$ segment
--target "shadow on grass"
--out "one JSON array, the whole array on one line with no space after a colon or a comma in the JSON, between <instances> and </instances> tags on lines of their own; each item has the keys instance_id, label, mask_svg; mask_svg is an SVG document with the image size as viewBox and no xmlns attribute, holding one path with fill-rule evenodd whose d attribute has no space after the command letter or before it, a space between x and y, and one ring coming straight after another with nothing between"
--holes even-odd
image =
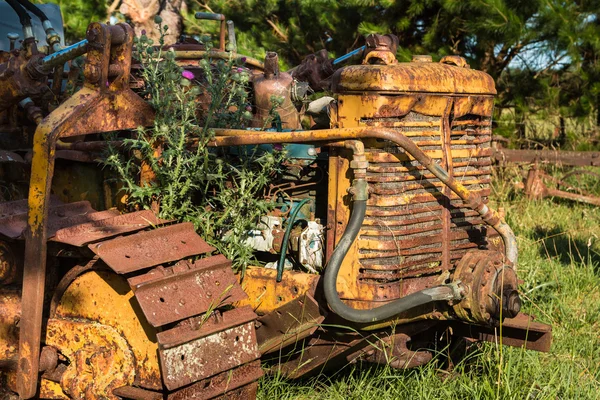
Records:
<instances>
[{"instance_id":1,"label":"shadow on grass","mask_svg":"<svg viewBox=\"0 0 600 400\"><path fill-rule=\"evenodd\" d=\"M534 229L534 233L533 237L539 245L539 253L541 257L555 259L567 266L574 263L583 264L589 263L593 266L595 274L600 274L600 254L591 247L587 240L573 235L557 227L550 229L543 228L538 226Z\"/></svg>"}]
</instances>

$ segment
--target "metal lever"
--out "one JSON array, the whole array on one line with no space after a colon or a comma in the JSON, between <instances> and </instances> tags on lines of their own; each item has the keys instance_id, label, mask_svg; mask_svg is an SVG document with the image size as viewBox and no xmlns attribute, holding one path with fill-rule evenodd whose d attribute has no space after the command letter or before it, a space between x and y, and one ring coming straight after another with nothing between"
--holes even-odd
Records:
<instances>
[{"instance_id":1,"label":"metal lever","mask_svg":"<svg viewBox=\"0 0 600 400\"><path fill-rule=\"evenodd\" d=\"M225 16L222 14L212 13L198 12L195 14L195 18L201 20L199 19L209 20L220 21L219 49L221 51L225 51L225 35L226 31L225 26Z\"/></svg>"}]
</instances>

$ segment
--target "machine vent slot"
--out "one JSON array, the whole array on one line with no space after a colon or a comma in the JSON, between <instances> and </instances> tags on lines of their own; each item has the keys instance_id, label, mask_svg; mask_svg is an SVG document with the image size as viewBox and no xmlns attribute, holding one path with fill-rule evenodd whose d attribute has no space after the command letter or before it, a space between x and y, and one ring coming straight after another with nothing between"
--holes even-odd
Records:
<instances>
[{"instance_id":1,"label":"machine vent slot","mask_svg":"<svg viewBox=\"0 0 600 400\"><path fill-rule=\"evenodd\" d=\"M465 206L458 196L452 194L450 198L450 237L445 237L442 232L443 204L442 183L415 161L410 159L403 150L388 142L379 141L367 151L368 167L367 178L372 192L367 209L367 214L358 239L360 264L359 281L366 284L381 285L397 285L401 280L428 275L436 275L448 269L470 249L487 248L488 236L496 235L495 231L489 230L476 212ZM450 121L450 136L454 177L485 200L489 194L492 170L491 151L491 118L474 115L466 115ZM400 130L437 162L442 162L441 118L428 116L411 112L403 117L362 119L361 123L367 126L384 127ZM442 265L442 250L444 241L448 244L450 265Z\"/></svg>"}]
</instances>

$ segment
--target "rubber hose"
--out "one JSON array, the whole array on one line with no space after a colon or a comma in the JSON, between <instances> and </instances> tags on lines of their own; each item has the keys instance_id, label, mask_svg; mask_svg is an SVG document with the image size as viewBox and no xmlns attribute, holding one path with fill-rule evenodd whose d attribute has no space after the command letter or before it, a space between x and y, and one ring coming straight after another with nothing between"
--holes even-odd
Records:
<instances>
[{"instance_id":1,"label":"rubber hose","mask_svg":"<svg viewBox=\"0 0 600 400\"><path fill-rule=\"evenodd\" d=\"M27 26L31 27L31 18L27 12L21 5L20 3L15 0L6 0L6 1L9 5L17 14L19 18L21 26Z\"/></svg>"},{"instance_id":2,"label":"rubber hose","mask_svg":"<svg viewBox=\"0 0 600 400\"><path fill-rule=\"evenodd\" d=\"M357 310L343 303L338 294L336 286L338 274L342 263L352 244L356 238L362 225L366 212L366 200L355 201L353 203L353 209L346 229L332 255L324 274L324 291L325 297L331 309L337 314L346 320L358 323L370 323L387 319L413 308L436 301L451 300L458 297L453 287L444 285L422 290L411 294L379 307L366 310Z\"/></svg>"},{"instance_id":3,"label":"rubber hose","mask_svg":"<svg viewBox=\"0 0 600 400\"><path fill-rule=\"evenodd\" d=\"M47 21L49 20L45 13L39 8L38 7L27 0L17 0L19 4L29 11L31 12L39 18L42 22Z\"/></svg>"},{"instance_id":4,"label":"rubber hose","mask_svg":"<svg viewBox=\"0 0 600 400\"><path fill-rule=\"evenodd\" d=\"M312 199L304 199L295 208L290 215L289 221L284 235L280 257L279 261L277 265L277 273L276 282L281 282L284 268L287 251L288 243L290 234L297 215L301 207Z\"/></svg>"}]
</instances>

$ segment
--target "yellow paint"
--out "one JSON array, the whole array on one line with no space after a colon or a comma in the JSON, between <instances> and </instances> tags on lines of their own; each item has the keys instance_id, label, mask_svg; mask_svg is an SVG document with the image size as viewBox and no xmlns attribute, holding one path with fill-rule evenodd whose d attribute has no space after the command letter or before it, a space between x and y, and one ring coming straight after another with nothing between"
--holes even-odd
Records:
<instances>
[{"instance_id":1,"label":"yellow paint","mask_svg":"<svg viewBox=\"0 0 600 400\"><path fill-rule=\"evenodd\" d=\"M443 118L448 112L448 97L453 96L453 113L456 117L471 114L491 117L495 90L493 81L487 74L460 67L433 63L401 63L393 65L368 65L347 67L335 75L333 86L338 94L336 127L348 130L370 127L391 128L410 138L422 137L416 141L417 145L437 146L436 150L424 150L425 154L438 163L445 158L441 139ZM337 289L340 296L346 303L361 309L375 307L386 287L378 291L377 285L365 284L358 280L361 267L359 260L359 250L391 251L397 248L394 241L384 242L358 238L353 244L343 262L338 276ZM341 237L351 211L347 190L353 177L347 161L351 154L345 154L335 166L330 163L329 188L337 188L335 195L330 194L328 206L336 211L336 221L327 221L336 232L336 242ZM368 205L381 207L398 206L437 201L444 185L436 179L430 179L437 191L415 194L407 191L421 186L417 177L409 177L415 184L406 184L396 191L389 189L383 184L369 195ZM384 166L372 165L368 172L382 172L377 170L391 167L398 176L408 175L409 168L401 164L415 159L391 142L368 138L364 140L367 160L371 163L388 163ZM449 156L456 163L491 155L491 148L451 149ZM394 323L404 323L425 318L437 318L441 316L425 314L418 316L401 316L395 321L389 321L375 325L360 327L364 329L378 328ZM465 197L468 193L464 185L477 184L479 180L467 179L456 185L460 196L450 192L450 198L454 200ZM429 117L429 121L403 121L402 118L411 113ZM367 179L372 186L378 181L376 176L368 175ZM456 140L451 143L455 145L465 144L464 140ZM375 254L361 254L361 258L379 256ZM422 174L431 175L430 171L422 170ZM469 95L457 95L457 93L469 93ZM369 303L370 299L378 300L374 303Z\"/></svg>"},{"instance_id":2,"label":"yellow paint","mask_svg":"<svg viewBox=\"0 0 600 400\"><path fill-rule=\"evenodd\" d=\"M409 92L441 93L448 94L469 94L492 95L496 94L494 81L491 76L483 72L446 64L429 62L412 62L386 65L354 65L341 69L334 75L332 85L334 92L353 92L357 93L370 92L377 92L398 94Z\"/></svg>"},{"instance_id":3,"label":"yellow paint","mask_svg":"<svg viewBox=\"0 0 600 400\"><path fill-rule=\"evenodd\" d=\"M44 379L40 379L40 398L45 399L70 399L64 392L61 387L59 383L51 381Z\"/></svg>"},{"instance_id":4,"label":"yellow paint","mask_svg":"<svg viewBox=\"0 0 600 400\"><path fill-rule=\"evenodd\" d=\"M162 388L157 354L158 348L155 329L148 324L131 291L125 278L108 271L90 271L76 278L64 293L56 310L55 317L68 318L82 318L115 328L124 338L132 349L135 360L136 379L151 387L158 389Z\"/></svg>"},{"instance_id":5,"label":"yellow paint","mask_svg":"<svg viewBox=\"0 0 600 400\"><path fill-rule=\"evenodd\" d=\"M248 296L248 298L235 304L236 307L241 307L247 305L251 306L254 310L259 315L268 313L307 293L314 294L314 289L320 276L319 275L290 271L284 271L282 278L282 282L276 283L276 270L257 267L248 267L242 282L242 287Z\"/></svg>"},{"instance_id":6,"label":"yellow paint","mask_svg":"<svg viewBox=\"0 0 600 400\"><path fill-rule=\"evenodd\" d=\"M20 294L16 291L3 290L0 294L0 360L8 360L16 358L18 354L18 345L19 341L18 336L18 330L15 330L15 321L18 321L20 317Z\"/></svg>"},{"instance_id":7,"label":"yellow paint","mask_svg":"<svg viewBox=\"0 0 600 400\"><path fill-rule=\"evenodd\" d=\"M112 388L133 384L135 376L134 357L126 340L119 334L115 328L95 322L53 318L48 321L46 333L46 344L57 348L69 361L69 365L61 377L61 388L69 397L77 399L107 399L116 400L119 398L112 394Z\"/></svg>"}]
</instances>

